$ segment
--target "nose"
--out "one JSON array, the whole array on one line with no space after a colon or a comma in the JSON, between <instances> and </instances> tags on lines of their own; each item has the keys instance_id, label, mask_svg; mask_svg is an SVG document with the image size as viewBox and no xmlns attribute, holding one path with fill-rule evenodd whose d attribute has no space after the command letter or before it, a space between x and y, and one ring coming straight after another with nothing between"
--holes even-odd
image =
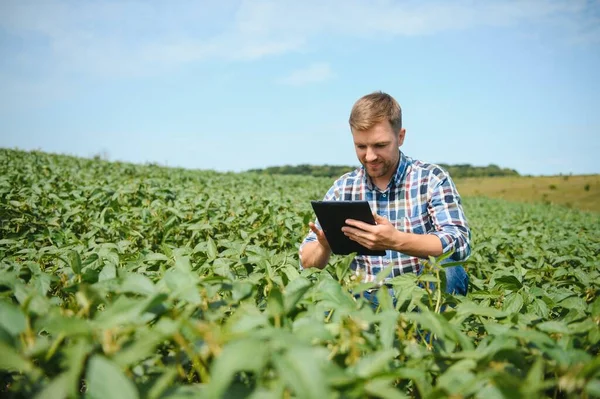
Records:
<instances>
[{"instance_id":1,"label":"nose","mask_svg":"<svg viewBox=\"0 0 600 399\"><path fill-rule=\"evenodd\" d=\"M376 160L377 156L371 147L367 147L365 159L368 162L372 162Z\"/></svg>"}]
</instances>

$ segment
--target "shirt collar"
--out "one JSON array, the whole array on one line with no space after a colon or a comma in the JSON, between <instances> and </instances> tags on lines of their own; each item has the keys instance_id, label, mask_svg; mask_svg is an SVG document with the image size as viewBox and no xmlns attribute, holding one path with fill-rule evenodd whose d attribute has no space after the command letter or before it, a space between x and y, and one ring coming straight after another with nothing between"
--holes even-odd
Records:
<instances>
[{"instance_id":1,"label":"shirt collar","mask_svg":"<svg viewBox=\"0 0 600 399\"><path fill-rule=\"evenodd\" d=\"M402 179L403 179L409 163L407 157L399 149L399 163L395 173L390 181L388 185L388 189L395 186L398 187L401 183ZM368 175L363 165L362 167L363 179L365 179L367 186L369 190L373 190L375 187L371 179Z\"/></svg>"}]
</instances>

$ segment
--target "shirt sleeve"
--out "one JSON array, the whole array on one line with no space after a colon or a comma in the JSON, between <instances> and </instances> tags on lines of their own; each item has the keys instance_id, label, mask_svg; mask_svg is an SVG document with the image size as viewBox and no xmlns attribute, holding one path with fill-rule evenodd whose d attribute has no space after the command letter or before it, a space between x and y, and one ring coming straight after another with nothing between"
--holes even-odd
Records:
<instances>
[{"instance_id":1,"label":"shirt sleeve","mask_svg":"<svg viewBox=\"0 0 600 399\"><path fill-rule=\"evenodd\" d=\"M429 205L429 211L436 231L430 233L439 237L442 244L443 254L447 253L453 250L454 252L450 258L454 261L464 261L470 256L471 250L470 244L471 238L471 232L465 215L462 206L461 199L455 186L449 175L445 174L433 185L431 199Z\"/></svg>"},{"instance_id":2,"label":"shirt sleeve","mask_svg":"<svg viewBox=\"0 0 600 399\"><path fill-rule=\"evenodd\" d=\"M340 196L340 191L338 181L336 181L328 191L324 197L322 201L328 201L339 200ZM309 229L308 235L304 239L301 244L299 248L299 257L300 261L299 262L300 269L303 269L302 262L301 263L302 256L302 252L303 248L307 243L316 241L317 239L316 235L313 231ZM315 218L314 222L319 229L321 228L319 221Z\"/></svg>"}]
</instances>

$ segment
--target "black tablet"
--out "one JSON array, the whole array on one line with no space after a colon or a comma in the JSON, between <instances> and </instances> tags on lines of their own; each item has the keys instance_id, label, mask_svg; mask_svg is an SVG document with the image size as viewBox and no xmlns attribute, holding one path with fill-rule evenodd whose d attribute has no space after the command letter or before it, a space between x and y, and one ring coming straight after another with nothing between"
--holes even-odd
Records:
<instances>
[{"instance_id":1,"label":"black tablet","mask_svg":"<svg viewBox=\"0 0 600 399\"><path fill-rule=\"evenodd\" d=\"M382 250L371 250L348 238L341 229L346 225L345 220L350 219L359 220L374 225L376 224L368 202L366 201L310 201L314 210L320 225L324 232L333 253L340 255L345 255L356 252L361 255L383 256L387 253Z\"/></svg>"}]
</instances>

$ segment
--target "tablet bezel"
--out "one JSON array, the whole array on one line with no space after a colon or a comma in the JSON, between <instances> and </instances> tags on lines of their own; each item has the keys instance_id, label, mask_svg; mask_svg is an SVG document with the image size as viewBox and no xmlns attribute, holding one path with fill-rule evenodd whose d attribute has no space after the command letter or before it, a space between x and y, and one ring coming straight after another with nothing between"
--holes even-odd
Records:
<instances>
[{"instance_id":1,"label":"tablet bezel","mask_svg":"<svg viewBox=\"0 0 600 399\"><path fill-rule=\"evenodd\" d=\"M355 252L360 255L377 256L385 256L386 252L383 250L371 250L352 240L343 233L341 228L347 225L344 220L349 219L359 220L372 225L376 224L370 207L368 201L311 201L312 206L322 230L323 230L333 253L337 255L347 255Z\"/></svg>"}]
</instances>

